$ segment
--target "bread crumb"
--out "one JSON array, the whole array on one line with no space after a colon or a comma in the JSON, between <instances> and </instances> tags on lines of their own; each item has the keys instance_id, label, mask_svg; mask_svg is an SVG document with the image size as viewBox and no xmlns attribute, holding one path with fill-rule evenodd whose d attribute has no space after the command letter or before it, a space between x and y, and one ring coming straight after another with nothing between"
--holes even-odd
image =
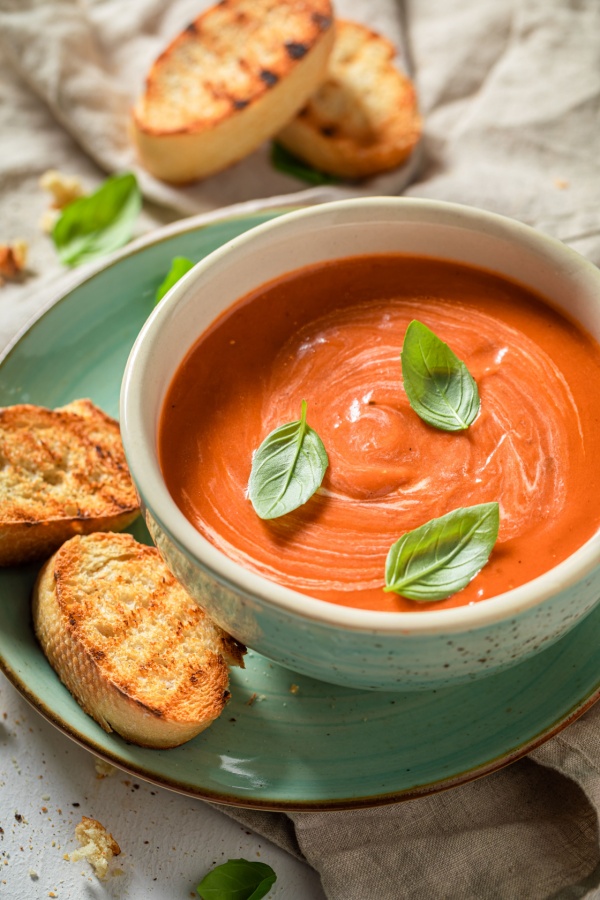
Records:
<instances>
[{"instance_id":1,"label":"bread crumb","mask_svg":"<svg viewBox=\"0 0 600 900\"><path fill-rule=\"evenodd\" d=\"M16 240L11 244L0 244L0 279L15 279L22 275L26 265L28 246L26 242L22 240Z\"/></svg>"},{"instance_id":2,"label":"bread crumb","mask_svg":"<svg viewBox=\"0 0 600 900\"><path fill-rule=\"evenodd\" d=\"M299 687L296 683L292 683L289 689L290 693L295 694L299 693Z\"/></svg>"},{"instance_id":3,"label":"bread crumb","mask_svg":"<svg viewBox=\"0 0 600 900\"><path fill-rule=\"evenodd\" d=\"M101 779L112 776L117 770L115 766L111 764L104 760L97 758L94 764L98 779Z\"/></svg>"},{"instance_id":4,"label":"bread crumb","mask_svg":"<svg viewBox=\"0 0 600 900\"><path fill-rule=\"evenodd\" d=\"M261 702L266 699L266 695L262 694L253 693L246 702L246 706L253 706L255 702Z\"/></svg>"},{"instance_id":5,"label":"bread crumb","mask_svg":"<svg viewBox=\"0 0 600 900\"><path fill-rule=\"evenodd\" d=\"M39 225L40 229L46 234L51 234L55 224L59 217L61 211L52 208L45 211L40 218Z\"/></svg>"},{"instance_id":6,"label":"bread crumb","mask_svg":"<svg viewBox=\"0 0 600 900\"><path fill-rule=\"evenodd\" d=\"M109 832L97 820L83 816L80 823L75 827L75 835L81 845L80 849L66 855L71 862L77 862L82 859L87 859L93 867L96 875L99 879L104 879L108 872L108 866L111 859L121 853L120 847Z\"/></svg>"},{"instance_id":7,"label":"bread crumb","mask_svg":"<svg viewBox=\"0 0 600 900\"><path fill-rule=\"evenodd\" d=\"M37 880L39 879L39 875L38 874L35 870L31 869L30 869L28 873L29 877L33 880Z\"/></svg>"},{"instance_id":8,"label":"bread crumb","mask_svg":"<svg viewBox=\"0 0 600 900\"><path fill-rule=\"evenodd\" d=\"M555 178L554 181L554 185L557 189L562 190L563 190L569 187L569 183L567 180L559 178Z\"/></svg>"},{"instance_id":9,"label":"bread crumb","mask_svg":"<svg viewBox=\"0 0 600 900\"><path fill-rule=\"evenodd\" d=\"M40 178L39 184L41 188L49 192L52 196L52 208L60 211L75 200L83 196L85 192L79 177L66 175L57 170L52 169L45 172Z\"/></svg>"}]
</instances>

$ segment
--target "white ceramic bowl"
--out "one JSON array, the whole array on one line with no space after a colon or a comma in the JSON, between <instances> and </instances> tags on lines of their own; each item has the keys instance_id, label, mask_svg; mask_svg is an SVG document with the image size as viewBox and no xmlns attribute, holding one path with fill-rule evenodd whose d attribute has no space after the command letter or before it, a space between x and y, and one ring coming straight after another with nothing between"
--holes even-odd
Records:
<instances>
[{"instance_id":1,"label":"white ceramic bowl","mask_svg":"<svg viewBox=\"0 0 600 900\"><path fill-rule=\"evenodd\" d=\"M465 206L390 197L339 201L290 213L247 232L205 258L179 282L146 322L131 353L124 377L121 400L121 425L126 455L152 537L177 577L220 625L254 650L294 670L341 685L377 689L430 688L480 677L527 658L562 636L593 608L600 594L600 534L596 534L568 559L535 580L494 598L463 608L391 613L348 608L303 596L241 568L203 538L177 507L165 486L157 456L157 429L164 395L183 357L218 314L248 292L286 272L319 261L365 253L403 252L459 261L488 269L527 285L565 310L600 341L600 271L566 246L514 221Z\"/></svg>"}]
</instances>

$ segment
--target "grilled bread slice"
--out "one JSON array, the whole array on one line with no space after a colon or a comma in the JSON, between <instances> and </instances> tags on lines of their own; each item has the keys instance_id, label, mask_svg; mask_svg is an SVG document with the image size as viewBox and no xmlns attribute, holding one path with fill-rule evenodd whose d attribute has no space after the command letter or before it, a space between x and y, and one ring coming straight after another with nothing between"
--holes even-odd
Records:
<instances>
[{"instance_id":1,"label":"grilled bread slice","mask_svg":"<svg viewBox=\"0 0 600 900\"><path fill-rule=\"evenodd\" d=\"M0 408L0 565L13 565L47 557L73 534L102 530L120 530L130 524L139 512L138 499L126 464L118 423L87 400L77 400L57 410L26 404Z\"/></svg>"},{"instance_id":2,"label":"grilled bread slice","mask_svg":"<svg viewBox=\"0 0 600 900\"><path fill-rule=\"evenodd\" d=\"M170 748L189 740L208 726L220 714L228 698L228 664L243 665L244 648L210 620L168 570L156 549L139 543L129 534L99 533L71 538L42 568L33 593L33 618L36 635L52 667L83 709L107 731L115 731L128 741L147 747Z\"/></svg>"},{"instance_id":3,"label":"grilled bread slice","mask_svg":"<svg viewBox=\"0 0 600 900\"><path fill-rule=\"evenodd\" d=\"M337 19L335 41L325 81L293 120L276 136L276 140L293 154L321 171L349 179L359 179L394 168L407 159L420 137L421 125L413 83L394 66L395 48L389 41L360 24Z\"/></svg>"},{"instance_id":4,"label":"grilled bread slice","mask_svg":"<svg viewBox=\"0 0 600 900\"><path fill-rule=\"evenodd\" d=\"M143 94L132 112L132 133L142 164L157 178L174 183L184 183L208 176L243 158L280 129L303 105L323 80L334 37L331 2L327 0L223 0L194 20L166 49L150 69Z\"/></svg>"}]
</instances>

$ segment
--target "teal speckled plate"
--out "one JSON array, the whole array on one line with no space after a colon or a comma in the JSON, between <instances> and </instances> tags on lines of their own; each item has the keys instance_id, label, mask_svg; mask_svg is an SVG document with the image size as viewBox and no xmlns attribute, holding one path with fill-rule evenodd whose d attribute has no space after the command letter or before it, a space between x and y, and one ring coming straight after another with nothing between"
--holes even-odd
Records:
<instances>
[{"instance_id":1,"label":"teal speckled plate","mask_svg":"<svg viewBox=\"0 0 600 900\"><path fill-rule=\"evenodd\" d=\"M518 758L560 730L591 706L600 695L600 605L562 640L533 659L503 673L467 685L437 691L393 694L354 691L313 681L249 653L246 671L232 673L232 700L222 717L206 732L177 750L153 751L131 746L114 734L107 734L85 715L54 674L37 645L30 626L29 599L35 567L0 571L0 665L9 679L34 707L65 733L98 755L144 779L202 798L249 807L290 810L335 809L378 805L446 789L490 772ZM62 296L10 347L0 365L0 405L29 401L53 407L88 396L112 415L117 415L120 382L129 349L153 305L154 293L176 254L197 260L227 240L272 216L274 212L222 221L201 228L192 219L138 242ZM142 523L131 529L143 541L148 539Z\"/></svg>"}]
</instances>

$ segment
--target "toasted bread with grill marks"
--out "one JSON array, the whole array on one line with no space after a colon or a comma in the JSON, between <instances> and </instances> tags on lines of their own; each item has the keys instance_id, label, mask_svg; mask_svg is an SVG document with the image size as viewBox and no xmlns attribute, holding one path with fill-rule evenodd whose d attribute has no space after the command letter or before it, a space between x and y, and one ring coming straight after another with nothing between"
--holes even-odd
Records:
<instances>
[{"instance_id":1,"label":"toasted bread with grill marks","mask_svg":"<svg viewBox=\"0 0 600 900\"><path fill-rule=\"evenodd\" d=\"M64 407L54 410L28 404L0 408L0 566L13 565L46 558L66 540L75 534L101 530L120 530L130 524L139 513L138 499L127 467L118 424L88 400L77 400Z\"/></svg>"},{"instance_id":2,"label":"toasted bread with grill marks","mask_svg":"<svg viewBox=\"0 0 600 900\"><path fill-rule=\"evenodd\" d=\"M292 153L319 170L338 176L351 179L364 178L396 167L407 159L420 137L421 125L414 86L394 65L395 49L391 42L360 24L336 19L336 37L325 80L295 118L276 136L276 140Z\"/></svg>"},{"instance_id":3,"label":"toasted bread with grill marks","mask_svg":"<svg viewBox=\"0 0 600 900\"><path fill-rule=\"evenodd\" d=\"M199 16L161 54L150 69L143 94L132 112L132 133L142 164L156 177L172 183L183 183L203 178L223 169L243 158L276 132L299 110L322 81L334 38L331 0L223 0Z\"/></svg>"},{"instance_id":4,"label":"toasted bread with grill marks","mask_svg":"<svg viewBox=\"0 0 600 900\"><path fill-rule=\"evenodd\" d=\"M178 746L201 732L221 713L228 698L228 664L242 665L245 648L211 621L175 579L155 548L141 544L128 534L99 533L71 538L42 568L33 593L33 618L36 635L52 667L83 709L108 732L113 730L129 741L146 747L165 748Z\"/></svg>"}]
</instances>

